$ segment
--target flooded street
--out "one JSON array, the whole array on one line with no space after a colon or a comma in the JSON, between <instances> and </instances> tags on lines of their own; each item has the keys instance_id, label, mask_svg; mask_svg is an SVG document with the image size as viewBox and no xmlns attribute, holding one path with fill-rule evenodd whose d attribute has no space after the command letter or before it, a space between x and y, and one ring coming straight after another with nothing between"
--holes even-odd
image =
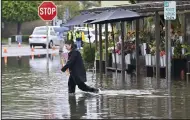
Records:
<instances>
[{"instance_id":1,"label":"flooded street","mask_svg":"<svg viewBox=\"0 0 190 120\"><path fill-rule=\"evenodd\" d=\"M61 66L59 54L54 56L50 55L49 62L49 72L46 68L46 55L36 55L33 60L31 56L13 57L2 58L2 119L67 119L71 118L96 119L114 118L135 119L179 119L190 119L190 84L186 83L186 81L172 81L170 86L164 78L158 81L152 78L145 78L143 77L137 81L135 78L128 75L125 81L121 81L120 75L118 73L118 79L115 79L115 73L111 73L107 76L103 76L103 80L99 75L91 72L87 72L87 85L98 87L102 90L100 94L92 94L83 92L77 88L75 96L69 96L67 91L68 87L68 74L60 72Z\"/></svg>"}]
</instances>

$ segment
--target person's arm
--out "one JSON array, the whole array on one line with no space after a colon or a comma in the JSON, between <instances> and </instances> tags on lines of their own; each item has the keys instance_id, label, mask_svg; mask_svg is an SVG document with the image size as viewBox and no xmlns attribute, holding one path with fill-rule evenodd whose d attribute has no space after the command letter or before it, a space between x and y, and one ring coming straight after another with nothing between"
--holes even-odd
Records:
<instances>
[{"instance_id":1,"label":"person's arm","mask_svg":"<svg viewBox=\"0 0 190 120\"><path fill-rule=\"evenodd\" d=\"M76 60L77 55L77 51L73 51L71 54L71 56L64 67L60 70L63 72L65 72L69 67L70 69Z\"/></svg>"}]
</instances>

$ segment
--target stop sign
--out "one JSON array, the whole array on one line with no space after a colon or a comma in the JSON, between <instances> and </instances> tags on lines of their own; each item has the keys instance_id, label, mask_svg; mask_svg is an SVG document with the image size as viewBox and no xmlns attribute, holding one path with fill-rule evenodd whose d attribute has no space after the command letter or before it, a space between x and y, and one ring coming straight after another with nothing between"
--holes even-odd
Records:
<instances>
[{"instance_id":1,"label":"stop sign","mask_svg":"<svg viewBox=\"0 0 190 120\"><path fill-rule=\"evenodd\" d=\"M55 17L56 15L57 17L57 7L53 2L49 1L45 1L41 3L38 8L38 15L42 20L47 21L52 21Z\"/></svg>"}]
</instances>

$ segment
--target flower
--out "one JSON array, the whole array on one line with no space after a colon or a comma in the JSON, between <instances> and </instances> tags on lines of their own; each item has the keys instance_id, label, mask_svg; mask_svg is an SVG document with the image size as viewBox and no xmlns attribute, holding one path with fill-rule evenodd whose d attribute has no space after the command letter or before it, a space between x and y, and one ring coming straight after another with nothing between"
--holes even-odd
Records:
<instances>
[{"instance_id":1,"label":"flower","mask_svg":"<svg viewBox=\"0 0 190 120\"><path fill-rule=\"evenodd\" d=\"M160 56L162 56L166 55L165 51L161 51L160 54Z\"/></svg>"}]
</instances>

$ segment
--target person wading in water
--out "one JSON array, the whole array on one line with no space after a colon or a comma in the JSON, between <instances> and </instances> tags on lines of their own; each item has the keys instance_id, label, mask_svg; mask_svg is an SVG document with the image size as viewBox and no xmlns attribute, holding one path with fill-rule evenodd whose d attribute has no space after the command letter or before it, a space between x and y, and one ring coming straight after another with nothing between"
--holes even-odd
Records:
<instances>
[{"instance_id":1,"label":"person wading in water","mask_svg":"<svg viewBox=\"0 0 190 120\"><path fill-rule=\"evenodd\" d=\"M87 80L86 76L86 72L82 58L81 54L80 53L77 49L76 46L73 41L65 41L65 46L68 51L69 51L68 56L68 60L64 67L60 70L63 72L65 72L68 68L70 73L68 84L68 92L71 93L75 93L75 89L76 85L79 86L77 87L83 91L90 92L99 93L99 89L94 88L87 85L85 83Z\"/></svg>"}]
</instances>

